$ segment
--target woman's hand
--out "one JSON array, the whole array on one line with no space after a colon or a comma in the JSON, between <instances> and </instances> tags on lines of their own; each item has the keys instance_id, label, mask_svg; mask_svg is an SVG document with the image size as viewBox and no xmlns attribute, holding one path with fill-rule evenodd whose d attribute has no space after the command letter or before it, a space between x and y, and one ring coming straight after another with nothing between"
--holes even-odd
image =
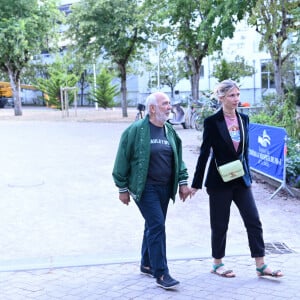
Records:
<instances>
[{"instance_id":1,"label":"woman's hand","mask_svg":"<svg viewBox=\"0 0 300 300\"><path fill-rule=\"evenodd\" d=\"M191 197L195 195L198 190L199 189L193 188L190 189L191 191L190 195Z\"/></svg>"}]
</instances>

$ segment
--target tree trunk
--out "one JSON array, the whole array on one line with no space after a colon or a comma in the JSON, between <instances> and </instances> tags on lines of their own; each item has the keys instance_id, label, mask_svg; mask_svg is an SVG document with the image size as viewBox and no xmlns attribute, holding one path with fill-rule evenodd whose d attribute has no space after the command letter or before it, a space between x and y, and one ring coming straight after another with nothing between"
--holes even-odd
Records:
<instances>
[{"instance_id":1,"label":"tree trunk","mask_svg":"<svg viewBox=\"0 0 300 300\"><path fill-rule=\"evenodd\" d=\"M20 82L18 74L13 74L13 70L12 72L9 68L8 70L8 74L13 93L14 107L15 116L21 116L22 114L22 106L20 94Z\"/></svg>"},{"instance_id":2,"label":"tree trunk","mask_svg":"<svg viewBox=\"0 0 300 300\"><path fill-rule=\"evenodd\" d=\"M278 60L273 60L274 75L275 87L277 93L279 97L283 96L284 92L283 89L282 72L281 73L282 66L281 62Z\"/></svg>"},{"instance_id":3,"label":"tree trunk","mask_svg":"<svg viewBox=\"0 0 300 300\"><path fill-rule=\"evenodd\" d=\"M199 100L199 84L200 74L199 72L197 73L193 73L191 76L191 85L192 99L195 100Z\"/></svg>"},{"instance_id":4,"label":"tree trunk","mask_svg":"<svg viewBox=\"0 0 300 300\"><path fill-rule=\"evenodd\" d=\"M191 56L187 56L186 58L189 71L191 75L190 74L191 91L192 99L195 100L199 100L199 87L200 73L200 69L203 57L202 56L200 57L195 58Z\"/></svg>"},{"instance_id":5,"label":"tree trunk","mask_svg":"<svg viewBox=\"0 0 300 300\"><path fill-rule=\"evenodd\" d=\"M122 116L124 117L128 117L127 108L127 94L126 77L126 66L124 65L118 64L121 76L121 95L122 99L121 100L122 112Z\"/></svg>"},{"instance_id":6,"label":"tree trunk","mask_svg":"<svg viewBox=\"0 0 300 300\"><path fill-rule=\"evenodd\" d=\"M171 91L171 99L173 102L174 96L174 87L171 83L170 87Z\"/></svg>"},{"instance_id":7,"label":"tree trunk","mask_svg":"<svg viewBox=\"0 0 300 300\"><path fill-rule=\"evenodd\" d=\"M84 70L81 74L79 82L80 84L80 89L81 93L80 96L80 100L81 106L83 106L84 92L84 88L86 87L84 87L86 75L86 70Z\"/></svg>"}]
</instances>

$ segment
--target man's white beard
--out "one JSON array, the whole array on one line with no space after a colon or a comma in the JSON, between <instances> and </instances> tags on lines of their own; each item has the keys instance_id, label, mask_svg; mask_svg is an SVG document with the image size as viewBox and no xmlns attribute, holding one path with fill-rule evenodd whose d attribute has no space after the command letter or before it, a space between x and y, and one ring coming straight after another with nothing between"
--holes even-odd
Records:
<instances>
[{"instance_id":1,"label":"man's white beard","mask_svg":"<svg viewBox=\"0 0 300 300\"><path fill-rule=\"evenodd\" d=\"M160 111L158 107L156 107L156 112L155 116L156 120L160 123L165 123L167 121L168 117L166 114L166 113Z\"/></svg>"}]
</instances>

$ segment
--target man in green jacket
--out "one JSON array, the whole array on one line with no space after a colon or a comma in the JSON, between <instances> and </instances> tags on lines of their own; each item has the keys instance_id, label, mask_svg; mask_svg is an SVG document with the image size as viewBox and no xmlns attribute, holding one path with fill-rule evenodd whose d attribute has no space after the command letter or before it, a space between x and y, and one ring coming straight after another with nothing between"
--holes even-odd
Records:
<instances>
[{"instance_id":1,"label":"man in green jacket","mask_svg":"<svg viewBox=\"0 0 300 300\"><path fill-rule=\"evenodd\" d=\"M144 233L141 252L142 256L140 269L142 273L156 278L157 285L163 288L168 289L174 288L180 283L170 276L167 263L166 250L166 240L165 223L168 205L171 198L174 202L178 187L180 199L184 201L190 194L190 189L187 184L188 176L187 170L182 158L182 144L180 139L176 132L170 124L166 122L169 116L171 109L171 105L169 97L165 94L161 92L156 92L147 97L146 102L146 106L147 114L145 118L131 124L122 134L113 170L113 178L116 185L119 189L119 198L124 204L128 205L130 201L130 196L134 199L145 221Z\"/></svg>"}]
</instances>

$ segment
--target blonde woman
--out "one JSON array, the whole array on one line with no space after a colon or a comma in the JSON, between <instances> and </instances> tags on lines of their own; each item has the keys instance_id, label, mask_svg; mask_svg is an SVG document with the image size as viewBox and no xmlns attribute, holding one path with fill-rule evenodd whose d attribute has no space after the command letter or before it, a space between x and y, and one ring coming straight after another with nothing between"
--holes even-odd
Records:
<instances>
[{"instance_id":1,"label":"blonde woman","mask_svg":"<svg viewBox=\"0 0 300 300\"><path fill-rule=\"evenodd\" d=\"M226 268L223 263L223 259L225 255L226 238L230 215L230 207L233 201L238 209L242 218L247 231L250 252L256 263L256 271L258 276L270 276L279 277L283 276L281 271L272 271L264 262L265 248L262 226L259 215L251 189L251 182L252 182L248 160L249 124L249 119L247 115L236 112L240 101L240 90L237 84L231 80L224 80L216 87L215 94L222 105L218 111L204 120L204 125L203 138L200 153L196 167L192 184L192 195L202 188L206 165L212 150L212 157L209 165L205 184L209 197L211 232L211 242L213 262L212 273L225 277L235 277L235 273L231 270ZM221 176L218 169L221 165L239 160L243 163L241 167L243 175L230 181L224 181Z\"/></svg>"}]
</instances>

